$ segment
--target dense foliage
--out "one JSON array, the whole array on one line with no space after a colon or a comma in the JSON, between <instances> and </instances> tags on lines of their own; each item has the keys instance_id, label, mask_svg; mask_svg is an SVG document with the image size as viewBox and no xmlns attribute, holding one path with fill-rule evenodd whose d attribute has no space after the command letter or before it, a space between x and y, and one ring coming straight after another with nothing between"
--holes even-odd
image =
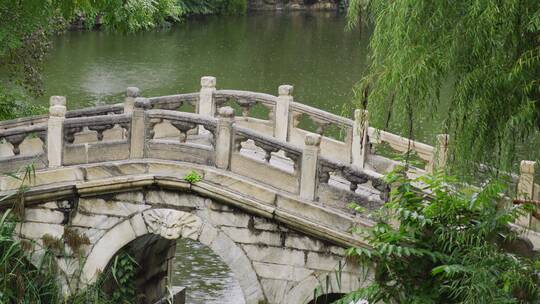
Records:
<instances>
[{"instance_id":1,"label":"dense foliage","mask_svg":"<svg viewBox=\"0 0 540 304\"><path fill-rule=\"evenodd\" d=\"M46 253L43 257L40 265L33 265L28 262L26 254L20 241L14 239L15 222L10 219L8 211L0 217L0 303L61 303L59 286L56 285L55 270L50 253Z\"/></svg>"},{"instance_id":2,"label":"dense foliage","mask_svg":"<svg viewBox=\"0 0 540 304\"><path fill-rule=\"evenodd\" d=\"M351 248L348 252L352 257L361 261L375 264L374 281L369 286L352 293L336 303L349 304L351 300L366 299L371 303L467 303L540 303L540 262L528 257L522 252L516 252L516 235L508 226L527 211L527 207L502 207L500 194L503 189L499 184L493 183L478 191L460 187L443 175L408 180L399 171L386 176L388 182L394 184L390 201L379 211L377 224L371 229L358 229L373 249Z\"/></svg>"},{"instance_id":3,"label":"dense foliage","mask_svg":"<svg viewBox=\"0 0 540 304\"><path fill-rule=\"evenodd\" d=\"M55 254L61 254L63 249L63 243L51 237L44 238L45 249L36 260L40 264L30 263L28 259L30 253L37 253L35 245L26 240L19 240L14 237L17 220L8 210L0 218L0 303L61 303L84 304L88 303L101 304L135 303L137 296L133 278L137 270L137 265L127 252L122 251L115 257L107 272L103 274L97 282L82 291L67 298L63 298L58 279L58 268L54 258ZM103 286L106 282L111 292L105 292Z\"/></svg>"},{"instance_id":4,"label":"dense foliage","mask_svg":"<svg viewBox=\"0 0 540 304\"><path fill-rule=\"evenodd\" d=\"M540 0L506 0L502 1L480 0L446 1L414 0L350 0L349 20L352 26L357 25L362 17L375 27L370 41L371 54L369 71L358 87L358 103L369 108L371 120L379 126L397 125L406 130L404 135L415 136L416 123L438 111L447 111L446 121L439 132L451 134L451 160L456 168L463 172L474 170L473 163L491 164L501 169L510 169L517 155L516 148L530 144L535 137L537 141L540 128ZM441 107L441 91L449 96L450 104L448 109Z\"/></svg>"},{"instance_id":5,"label":"dense foliage","mask_svg":"<svg viewBox=\"0 0 540 304\"><path fill-rule=\"evenodd\" d=\"M42 108L34 107L22 101L29 100L31 96L40 96L43 92L41 74L41 64L50 46L50 36L63 31L74 22L82 22L83 26L90 29L97 25L104 29L125 32L131 32L169 25L172 22L179 22L183 17L196 14L243 13L247 7L246 0L111 0L96 1L92 0L75 1L69 0L54 0L50 1L32 0L15 1L11 0L0 0L0 119L7 119L31 113L42 112Z\"/></svg>"}]
</instances>

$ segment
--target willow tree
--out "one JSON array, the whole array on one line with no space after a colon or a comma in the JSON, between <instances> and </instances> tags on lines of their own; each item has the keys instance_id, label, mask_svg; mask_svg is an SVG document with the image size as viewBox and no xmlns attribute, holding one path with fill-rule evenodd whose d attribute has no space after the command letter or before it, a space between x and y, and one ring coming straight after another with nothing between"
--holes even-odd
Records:
<instances>
[{"instance_id":1,"label":"willow tree","mask_svg":"<svg viewBox=\"0 0 540 304\"><path fill-rule=\"evenodd\" d=\"M540 143L538 133L540 126L540 0L463 0L459 1L403 0L351 0L348 16L351 27L357 25L361 20L370 23L374 28L370 41L371 63L368 72L359 85L358 103L370 109L370 117L378 126L387 127L395 122L405 127L405 134L414 138L417 123L431 112L441 111L441 90L450 91L448 110L441 129L435 131L451 134L450 160L456 169L463 173L477 167L472 165L481 163L493 165L502 169L511 169L524 146ZM537 151L540 147L531 147Z\"/></svg>"}]
</instances>

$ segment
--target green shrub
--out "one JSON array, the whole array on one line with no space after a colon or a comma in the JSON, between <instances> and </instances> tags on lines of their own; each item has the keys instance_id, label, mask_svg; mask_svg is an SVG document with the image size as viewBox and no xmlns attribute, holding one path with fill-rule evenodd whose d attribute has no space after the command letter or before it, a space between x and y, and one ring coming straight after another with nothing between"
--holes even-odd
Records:
<instances>
[{"instance_id":1,"label":"green shrub","mask_svg":"<svg viewBox=\"0 0 540 304\"><path fill-rule=\"evenodd\" d=\"M462 187L452 179L442 174L421 177L413 180L407 179L400 170L386 176L386 181L393 185L391 198L377 214L377 223L372 229L355 229L362 235L372 248L350 248L347 255L359 262L374 265L374 281L366 287L356 291L335 303L346 304L363 298L373 303L540 303L540 263L514 250L518 235L508 227L519 217L530 211L530 206L518 207L501 203L501 194L504 190L503 185L495 182L475 191Z\"/></svg>"},{"instance_id":2,"label":"green shrub","mask_svg":"<svg viewBox=\"0 0 540 304\"><path fill-rule=\"evenodd\" d=\"M190 171L185 177L184 175L184 180L192 184L199 182L203 179L202 178L196 171Z\"/></svg>"}]
</instances>

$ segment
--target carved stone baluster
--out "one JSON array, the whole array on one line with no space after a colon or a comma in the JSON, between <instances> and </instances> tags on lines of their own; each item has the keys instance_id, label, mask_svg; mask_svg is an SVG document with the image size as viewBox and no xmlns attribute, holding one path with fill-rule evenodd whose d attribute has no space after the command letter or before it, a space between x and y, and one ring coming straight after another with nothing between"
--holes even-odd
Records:
<instances>
[{"instance_id":1,"label":"carved stone baluster","mask_svg":"<svg viewBox=\"0 0 540 304\"><path fill-rule=\"evenodd\" d=\"M147 135L147 139L149 140L154 139L155 134L155 130L154 129L156 125L163 122L163 119L159 118L151 118L148 123L147 130L148 130Z\"/></svg>"},{"instance_id":2,"label":"carved stone baluster","mask_svg":"<svg viewBox=\"0 0 540 304\"><path fill-rule=\"evenodd\" d=\"M328 183L328 182L330 178L330 172L334 171L329 167L322 165L321 164L318 168L318 178L320 183Z\"/></svg>"},{"instance_id":3,"label":"carved stone baluster","mask_svg":"<svg viewBox=\"0 0 540 304\"><path fill-rule=\"evenodd\" d=\"M234 150L234 152L240 152L240 151L242 148L242 143L246 141L247 140L246 138L242 136L237 133L236 133L233 138L234 140L233 146Z\"/></svg>"},{"instance_id":4,"label":"carved stone baluster","mask_svg":"<svg viewBox=\"0 0 540 304\"><path fill-rule=\"evenodd\" d=\"M180 142L182 142L183 143L187 141L188 133L188 131L193 129L197 127L195 124L182 121L171 121L171 125L172 125L177 129L180 131Z\"/></svg>"},{"instance_id":5,"label":"carved stone baluster","mask_svg":"<svg viewBox=\"0 0 540 304\"><path fill-rule=\"evenodd\" d=\"M322 135L323 135L325 130L330 124L329 122L313 117L310 116L310 118L317 126L316 133Z\"/></svg>"},{"instance_id":6,"label":"carved stone baluster","mask_svg":"<svg viewBox=\"0 0 540 304\"><path fill-rule=\"evenodd\" d=\"M279 148L268 145L261 142L255 141L255 145L260 148L265 152L265 157L264 155L265 162L269 162L271 158L272 154L279 151Z\"/></svg>"},{"instance_id":7,"label":"carved stone baluster","mask_svg":"<svg viewBox=\"0 0 540 304\"><path fill-rule=\"evenodd\" d=\"M97 137L98 141L102 141L103 139L103 132L114 127L114 124L105 124L101 125L89 126L88 129L97 132Z\"/></svg>"},{"instance_id":8,"label":"carved stone baluster","mask_svg":"<svg viewBox=\"0 0 540 304\"><path fill-rule=\"evenodd\" d=\"M75 138L75 134L81 132L83 129L83 127L75 126L67 126L69 127L65 127L64 134L64 139L67 143L72 144L74 143Z\"/></svg>"},{"instance_id":9,"label":"carved stone baluster","mask_svg":"<svg viewBox=\"0 0 540 304\"><path fill-rule=\"evenodd\" d=\"M287 151L285 151L284 154L287 158L291 159L293 163L293 170L296 172L298 170L300 163L301 155Z\"/></svg>"},{"instance_id":10,"label":"carved stone baluster","mask_svg":"<svg viewBox=\"0 0 540 304\"><path fill-rule=\"evenodd\" d=\"M247 120L249 116L251 108L255 103L255 101L247 98L239 98L237 99L237 103L242 109L242 116L244 120Z\"/></svg>"},{"instance_id":11,"label":"carved stone baluster","mask_svg":"<svg viewBox=\"0 0 540 304\"><path fill-rule=\"evenodd\" d=\"M27 133L23 133L21 134L12 135L5 138L12 146L14 155L19 155L20 153L20 149L19 147L26 137Z\"/></svg>"}]
</instances>

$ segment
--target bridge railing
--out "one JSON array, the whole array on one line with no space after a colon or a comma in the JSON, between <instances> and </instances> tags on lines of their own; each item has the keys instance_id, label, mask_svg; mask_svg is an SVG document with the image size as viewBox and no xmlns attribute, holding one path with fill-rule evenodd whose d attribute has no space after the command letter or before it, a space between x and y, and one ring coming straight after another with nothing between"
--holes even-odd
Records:
<instances>
[{"instance_id":1,"label":"bridge railing","mask_svg":"<svg viewBox=\"0 0 540 304\"><path fill-rule=\"evenodd\" d=\"M217 90L215 77L202 77L200 92L147 98L140 97L138 88L128 88L125 100L122 104L107 105L66 112L65 97L52 97L49 116L38 116L0 122L0 172L14 171L33 160L37 168L148 157L184 161L217 166L264 182L272 186L280 186L288 192L302 194L304 198L331 197L324 189L337 188L344 190L340 198L344 201L360 187L373 189L376 197L380 193L379 176L397 163L374 153L373 146L385 143L398 152L414 151L426 164L425 170L415 169L421 174L445 166L449 137L439 134L435 147L370 127L367 111L356 110L352 120L293 101L293 86L283 85L278 88L278 96L237 90ZM227 104L237 105L241 110L240 116L227 112L219 114L218 109ZM304 118L311 120L318 129L313 132L300 128L299 121ZM330 127L339 128L344 135L342 139L331 138L324 131ZM252 111L260 105L267 110L267 117L253 117ZM196 114L179 111L185 104L194 107ZM251 146L252 153L242 153L243 146ZM270 174L266 175L256 174L261 166ZM530 197L539 197L536 192ZM250 155L254 160L246 159Z\"/></svg>"}]
</instances>

